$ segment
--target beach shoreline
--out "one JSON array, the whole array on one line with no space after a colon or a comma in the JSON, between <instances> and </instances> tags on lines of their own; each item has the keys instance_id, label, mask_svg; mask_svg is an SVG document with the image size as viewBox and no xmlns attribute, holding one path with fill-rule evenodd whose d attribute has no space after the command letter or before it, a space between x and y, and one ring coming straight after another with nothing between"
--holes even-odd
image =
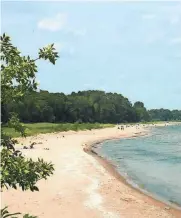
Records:
<instances>
[{"instance_id":1,"label":"beach shoreline","mask_svg":"<svg viewBox=\"0 0 181 218\"><path fill-rule=\"evenodd\" d=\"M99 140L93 143L89 143L88 145L88 149L85 150L85 152L92 156L113 176L120 182L123 183L128 186L132 189L136 191L140 194L146 196L144 197L148 198L151 203L164 209L168 209L169 207L169 211L176 217L180 217L181 215L181 207L175 204L161 200L157 199L156 196L155 196L150 193L145 191L145 190L138 187L135 187L127 181L127 180L124 176L120 174L116 168L116 166L109 160L104 157L102 157L99 153L95 151L95 148L99 147L103 143L106 141L113 141L129 138L134 138L138 137L147 136L149 135L151 131L150 128L157 127L163 127L167 124L164 123L160 123L162 124L149 125L148 129L143 128L142 131L137 133L133 135L120 137L113 137L105 139ZM170 125L174 125L179 123L172 122L168 124Z\"/></svg>"},{"instance_id":2,"label":"beach shoreline","mask_svg":"<svg viewBox=\"0 0 181 218\"><path fill-rule=\"evenodd\" d=\"M139 191L127 183L124 179L108 161L89 151L94 146L106 140L111 140L123 138L128 138L148 134L150 130L140 126L138 130L135 126L131 126L122 130L117 127L97 130L73 132L73 131L47 134L30 137L21 140L22 146L33 141L37 142L34 149L22 150L26 156L35 159L40 157L47 161L51 161L55 166L55 171L53 176L46 181L42 180L38 182L39 192L34 192L8 189L8 190L3 192L2 197L4 206L9 205L10 212L17 212L28 213L36 215L40 218L61 217L69 218L73 217L82 218L86 217L91 218L107 217L114 218L122 217L126 218L169 217L181 217L181 211L171 207ZM42 144L38 144L40 140ZM48 146L49 150L45 150Z\"/></svg>"},{"instance_id":3,"label":"beach shoreline","mask_svg":"<svg viewBox=\"0 0 181 218\"><path fill-rule=\"evenodd\" d=\"M135 187L127 181L127 180L124 176L120 174L116 168L116 166L109 160L103 157L98 153L95 151L95 147L96 148L106 141L111 140L117 140L124 139L124 137L119 138L107 139L100 141L99 141L91 145L88 151L84 151L86 152L90 155L94 157L106 170L120 182L123 183L128 186L132 189L136 190L139 194L144 195L147 199L148 197L149 201L158 206L164 209L168 209L168 207L170 211L174 216L179 217L181 214L181 207L178 206L170 202L163 201L158 199L150 193L145 191L146 190L136 187ZM140 136L146 136L149 134L145 133L147 134L139 134L136 136L132 136L128 138L142 137Z\"/></svg>"}]
</instances>

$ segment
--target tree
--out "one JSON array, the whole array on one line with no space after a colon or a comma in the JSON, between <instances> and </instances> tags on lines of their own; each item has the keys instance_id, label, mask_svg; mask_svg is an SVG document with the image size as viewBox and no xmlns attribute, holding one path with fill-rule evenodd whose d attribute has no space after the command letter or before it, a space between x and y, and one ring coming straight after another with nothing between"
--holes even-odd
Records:
<instances>
[{"instance_id":1,"label":"tree","mask_svg":"<svg viewBox=\"0 0 181 218\"><path fill-rule=\"evenodd\" d=\"M1 35L1 59L2 63L1 68L1 91L2 93L1 98L1 102L2 104L6 103L10 101L14 101L25 94L28 91L36 90L38 84L36 82L36 78L37 66L35 62L40 59L43 59L48 60L53 64L54 64L58 57L58 53L55 51L54 44L49 45L39 50L38 57L35 59L31 59L30 56L21 56L20 52L17 48L12 45L10 37L5 34L4 33L2 37Z\"/></svg>"},{"instance_id":2,"label":"tree","mask_svg":"<svg viewBox=\"0 0 181 218\"><path fill-rule=\"evenodd\" d=\"M139 102L135 102L134 105L134 106L136 113L137 117L137 121L149 121L150 119L149 113L148 112L144 106L144 103L137 101Z\"/></svg>"},{"instance_id":3,"label":"tree","mask_svg":"<svg viewBox=\"0 0 181 218\"><path fill-rule=\"evenodd\" d=\"M58 57L58 53L55 51L54 44L49 45L39 50L38 57L35 59L31 59L30 56L22 56L19 50L13 45L9 36L4 33L0 40L1 46L1 104L4 108L9 103L18 103L21 99L26 93L31 91L36 90L38 84L36 82L36 76L37 68L36 61L40 59L48 60L54 65ZM31 159L26 159L20 151L16 150L14 146L16 141L5 135L2 130L1 137L1 145L4 147L1 151L1 188L7 188L11 187L16 189L18 185L23 191L29 189L32 191L38 191L38 187L36 186L36 182L41 179L45 179L53 173L54 168L52 163L48 163L40 159L34 161ZM24 127L19 121L17 114L13 113L9 120L9 125L17 131L21 132L22 136L26 136ZM1 210L1 217L6 217L11 216L5 208Z\"/></svg>"},{"instance_id":4,"label":"tree","mask_svg":"<svg viewBox=\"0 0 181 218\"><path fill-rule=\"evenodd\" d=\"M120 94L114 93L108 93L101 91L96 90L80 91L77 93L74 92L69 95L66 95L62 93L51 93L45 90L41 90L38 92L30 92L25 95L20 101L16 102L11 102L4 106L7 110L3 110L3 114L2 116L3 120L7 120L10 116L11 112L16 112L18 115L21 122L80 122L90 122L111 123L132 122L145 121L149 121L149 115L147 111L142 102L137 103L133 106L129 100Z\"/></svg>"},{"instance_id":5,"label":"tree","mask_svg":"<svg viewBox=\"0 0 181 218\"><path fill-rule=\"evenodd\" d=\"M151 119L157 121L155 120L162 121L169 121L174 120L178 121L181 120L181 110L172 110L171 112L171 110L160 108L162 109L155 109L149 110L149 112Z\"/></svg>"}]
</instances>

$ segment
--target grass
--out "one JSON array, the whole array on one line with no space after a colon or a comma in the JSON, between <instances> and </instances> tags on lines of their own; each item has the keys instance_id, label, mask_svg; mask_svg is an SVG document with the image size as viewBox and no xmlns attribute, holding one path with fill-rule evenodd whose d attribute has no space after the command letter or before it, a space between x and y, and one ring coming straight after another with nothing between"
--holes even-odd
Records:
<instances>
[{"instance_id":1,"label":"grass","mask_svg":"<svg viewBox=\"0 0 181 218\"><path fill-rule=\"evenodd\" d=\"M170 122L168 123L174 122L178 122L178 123L181 121L177 120L172 120L174 121L170 120L168 121L156 121L142 122L139 123L143 124L160 124Z\"/></svg>"},{"instance_id":2,"label":"grass","mask_svg":"<svg viewBox=\"0 0 181 218\"><path fill-rule=\"evenodd\" d=\"M72 130L73 131L84 130L99 129L104 128L111 127L115 126L112 124L108 124L90 123L81 123L83 124L75 123L34 123L32 124L25 124L27 136L36 135L42 133L46 134L44 133L60 132ZM5 133L10 136L13 137L20 137L20 134L13 129L6 126L3 126L2 128L4 132Z\"/></svg>"},{"instance_id":3,"label":"grass","mask_svg":"<svg viewBox=\"0 0 181 218\"><path fill-rule=\"evenodd\" d=\"M144 121L139 123L144 124L156 124L165 123L167 121L146 121L148 122Z\"/></svg>"}]
</instances>

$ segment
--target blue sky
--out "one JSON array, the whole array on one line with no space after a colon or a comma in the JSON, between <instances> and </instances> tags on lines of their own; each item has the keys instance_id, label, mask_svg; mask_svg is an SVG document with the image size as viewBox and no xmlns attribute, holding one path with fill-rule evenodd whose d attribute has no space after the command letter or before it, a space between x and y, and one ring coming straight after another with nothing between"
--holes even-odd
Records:
<instances>
[{"instance_id":1,"label":"blue sky","mask_svg":"<svg viewBox=\"0 0 181 218\"><path fill-rule=\"evenodd\" d=\"M159 108L163 107L172 109L176 108L181 109L181 2L99 2L68 2L4 1L1 6L2 8L2 31L10 35L15 45L21 50L24 55L29 54L33 57L37 56L38 48L42 47L50 43L54 43L59 52L60 57L55 66L41 61L37 62L39 71L37 77L41 89L45 89L51 92L61 92L70 93L74 91L93 89L98 89L107 91L120 93L127 97L133 102L139 100L144 102L147 108Z\"/></svg>"}]
</instances>

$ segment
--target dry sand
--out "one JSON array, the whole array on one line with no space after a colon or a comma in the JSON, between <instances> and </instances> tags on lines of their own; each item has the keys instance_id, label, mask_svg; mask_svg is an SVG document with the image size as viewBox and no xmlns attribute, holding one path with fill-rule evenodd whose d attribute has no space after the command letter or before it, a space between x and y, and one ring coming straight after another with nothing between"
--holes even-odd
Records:
<instances>
[{"instance_id":1,"label":"dry sand","mask_svg":"<svg viewBox=\"0 0 181 218\"><path fill-rule=\"evenodd\" d=\"M2 207L9 204L9 211L16 212L29 213L32 215L36 215L40 218L116 218L140 218L173 217L181 217L181 211L172 208L143 194L131 187L117 174L112 166L105 161L94 157L82 150L87 150L87 146L81 146L84 144L90 145L99 141L116 138L136 136L140 134L145 134L146 130L141 127L137 130L136 126L125 128L124 132L116 127L98 130L74 132L69 130L69 132L40 135L33 137L29 137L20 141L25 145L29 145L32 142L42 142L42 144L36 144L34 149L22 150L25 155L34 159L41 157L45 160L53 162L55 166L55 171L53 176L49 177L46 181L42 180L38 182L39 192L24 191L10 189L2 193ZM44 148L50 148L46 151Z\"/></svg>"}]
</instances>

